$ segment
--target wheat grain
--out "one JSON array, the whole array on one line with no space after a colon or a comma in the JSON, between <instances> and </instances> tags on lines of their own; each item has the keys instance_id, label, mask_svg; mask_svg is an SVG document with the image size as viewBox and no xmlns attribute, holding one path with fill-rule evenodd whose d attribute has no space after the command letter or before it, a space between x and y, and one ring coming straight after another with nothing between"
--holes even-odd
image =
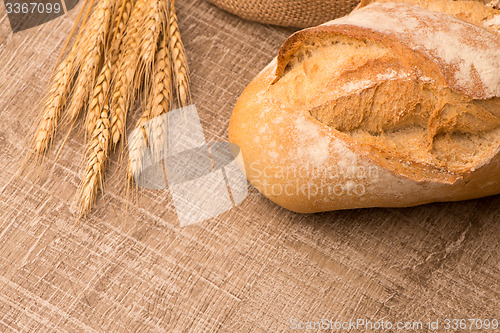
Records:
<instances>
[{"instance_id":1,"label":"wheat grain","mask_svg":"<svg viewBox=\"0 0 500 333\"><path fill-rule=\"evenodd\" d=\"M178 101L181 107L188 106L191 102L189 71L186 56L182 41L177 18L175 11L175 1L172 0L169 9L169 47L171 55L174 75L174 80L177 91L177 95Z\"/></svg>"},{"instance_id":2,"label":"wheat grain","mask_svg":"<svg viewBox=\"0 0 500 333\"><path fill-rule=\"evenodd\" d=\"M102 191L103 185L104 173L109 151L110 141L110 132L109 111L107 106L105 106L100 115L88 146L89 156L84 175L80 188L79 199L79 212L80 216L84 216L89 213L96 199L97 193L100 187Z\"/></svg>"},{"instance_id":3,"label":"wheat grain","mask_svg":"<svg viewBox=\"0 0 500 333\"><path fill-rule=\"evenodd\" d=\"M110 28L111 10L111 4L110 0L101 0L92 14L89 21L86 29L82 36L81 47L81 68L75 84L75 89L69 106L67 112L70 122L75 120L78 116L89 98L90 91L94 85L94 81L98 73L100 64L105 50L106 42L106 38Z\"/></svg>"}]
</instances>

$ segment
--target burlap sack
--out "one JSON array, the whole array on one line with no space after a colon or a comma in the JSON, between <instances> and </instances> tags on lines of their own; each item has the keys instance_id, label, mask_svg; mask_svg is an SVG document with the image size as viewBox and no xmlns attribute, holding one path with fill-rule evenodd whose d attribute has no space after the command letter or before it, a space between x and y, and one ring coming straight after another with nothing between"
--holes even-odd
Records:
<instances>
[{"instance_id":1,"label":"burlap sack","mask_svg":"<svg viewBox=\"0 0 500 333\"><path fill-rule=\"evenodd\" d=\"M359 0L208 0L219 7L243 18L269 24L302 28L317 25L347 14L359 3Z\"/></svg>"}]
</instances>

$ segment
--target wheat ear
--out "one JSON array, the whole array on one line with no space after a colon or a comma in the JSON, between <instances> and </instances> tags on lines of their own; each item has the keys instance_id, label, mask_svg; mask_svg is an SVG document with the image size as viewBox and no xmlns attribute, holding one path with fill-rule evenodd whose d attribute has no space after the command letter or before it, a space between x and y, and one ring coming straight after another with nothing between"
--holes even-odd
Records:
<instances>
[{"instance_id":1,"label":"wheat ear","mask_svg":"<svg viewBox=\"0 0 500 333\"><path fill-rule=\"evenodd\" d=\"M79 216L85 216L90 212L96 198L99 187L102 189L103 178L110 145L110 126L108 108L106 105L102 111L98 120L88 147L89 157L85 170L84 178L80 187L79 204Z\"/></svg>"},{"instance_id":2,"label":"wheat ear","mask_svg":"<svg viewBox=\"0 0 500 333\"><path fill-rule=\"evenodd\" d=\"M110 46L105 57L111 59L105 62L97 79L92 94L86 120L86 127L87 133L92 138L89 144L89 148L90 154L85 172L84 180L81 185L80 190L80 216L88 215L95 201L99 186L102 188L102 182L104 177L105 169L108 157L111 138L111 131L109 108L109 98L110 86L113 72L116 68L116 63L119 53L119 49L123 36L127 22L130 16L133 2L129 0L124 0L122 3L116 2L116 6L109 39Z\"/></svg>"},{"instance_id":3,"label":"wheat ear","mask_svg":"<svg viewBox=\"0 0 500 333\"><path fill-rule=\"evenodd\" d=\"M34 137L34 147L35 159L38 159L46 153L54 138L62 111L66 105L67 98L71 90L73 79L76 73L78 65L77 54L82 35L82 27L80 28L70 52L62 62L60 61L70 41L71 37L75 32L79 23L83 16L82 26L85 24L93 6L94 0L85 0L83 6L80 10L70 33L62 49L53 73L53 82L45 101L40 122Z\"/></svg>"},{"instance_id":4,"label":"wheat ear","mask_svg":"<svg viewBox=\"0 0 500 333\"><path fill-rule=\"evenodd\" d=\"M142 39L140 47L141 47L141 55L142 61L147 69L149 64L153 63L161 31L163 31L167 21L168 9L166 0L150 0L145 11L144 19L141 25L141 35Z\"/></svg>"},{"instance_id":5,"label":"wheat ear","mask_svg":"<svg viewBox=\"0 0 500 333\"><path fill-rule=\"evenodd\" d=\"M116 64L119 49L122 42L124 33L131 14L132 9L135 3L135 0L123 0L117 14L114 18L113 25L113 30L111 40L112 44L111 47L111 51L113 55L112 60L112 65L115 66Z\"/></svg>"},{"instance_id":6,"label":"wheat ear","mask_svg":"<svg viewBox=\"0 0 500 333\"><path fill-rule=\"evenodd\" d=\"M38 127L34 137L34 143L35 159L38 159L46 153L54 138L62 111L65 107L68 96L71 89L73 78L76 72L77 63L76 58L77 51L81 36L81 28L69 53L63 61L59 62L70 40L70 36L73 35L84 13L86 12L82 24L85 24L93 4L92 0L86 11L84 11L90 0L86 0L78 15L77 19L72 28L71 32L64 45L54 70L53 82L45 101L44 107Z\"/></svg>"},{"instance_id":7,"label":"wheat ear","mask_svg":"<svg viewBox=\"0 0 500 333\"><path fill-rule=\"evenodd\" d=\"M128 21L132 7L132 2L129 0L124 0L121 2L116 2L116 6L112 22L112 26L110 30L110 41L109 54L106 54L105 58L109 58L111 61L105 61L105 62L98 76L90 99L89 108L86 119L86 132L88 136L92 134L105 102L104 98L108 95L110 88L113 71L116 70L116 63L118 59L120 45L122 40L126 25Z\"/></svg>"},{"instance_id":8,"label":"wheat ear","mask_svg":"<svg viewBox=\"0 0 500 333\"><path fill-rule=\"evenodd\" d=\"M138 62L139 52L138 42L140 38L139 31L139 27L145 4L143 0L138 0L133 9L125 33L122 44L120 48L122 52L116 68L116 79L113 86L112 93L112 98L111 109L113 114L111 122L111 133L113 146L116 147L124 133L126 118L130 102L134 98L133 94L134 90L133 83Z\"/></svg>"},{"instance_id":9,"label":"wheat ear","mask_svg":"<svg viewBox=\"0 0 500 333\"><path fill-rule=\"evenodd\" d=\"M171 61L168 46L166 33L162 35L159 45L158 51L155 58L154 75L154 79L151 96L150 103L152 109L151 114L153 118L169 111L172 104L172 97L173 95Z\"/></svg>"},{"instance_id":10,"label":"wheat ear","mask_svg":"<svg viewBox=\"0 0 500 333\"><path fill-rule=\"evenodd\" d=\"M106 43L106 38L110 28L111 10L111 5L110 0L101 0L90 17L86 31L82 35L81 47L82 51L81 66L79 74L75 84L75 89L69 106L67 112L70 122L75 120L78 116L89 98L90 92L94 84L105 49Z\"/></svg>"},{"instance_id":11,"label":"wheat ear","mask_svg":"<svg viewBox=\"0 0 500 333\"><path fill-rule=\"evenodd\" d=\"M45 103L45 105L41 120L34 138L35 152L37 159L47 151L53 139L62 110L65 106L72 79L74 74L73 68L74 64L74 52L70 52L66 58L58 66L55 72L54 80Z\"/></svg>"},{"instance_id":12,"label":"wheat ear","mask_svg":"<svg viewBox=\"0 0 500 333\"><path fill-rule=\"evenodd\" d=\"M138 121L137 127L141 127L149 120L159 116L169 111L172 104L173 89L172 84L172 76L170 56L166 38L167 38L166 34L162 33L155 58L153 72L153 81L148 104L146 110Z\"/></svg>"},{"instance_id":13,"label":"wheat ear","mask_svg":"<svg viewBox=\"0 0 500 333\"><path fill-rule=\"evenodd\" d=\"M178 101L181 107L191 104L191 98L190 85L189 72L186 55L182 41L177 18L175 11L174 0L172 0L169 9L169 45L172 61L172 66L174 74L174 81L176 88Z\"/></svg>"},{"instance_id":14,"label":"wheat ear","mask_svg":"<svg viewBox=\"0 0 500 333\"><path fill-rule=\"evenodd\" d=\"M147 107L137 122L136 127L142 130L145 140L135 143L136 147L129 147L129 164L128 171L129 179L132 179L133 171L139 172L138 168L141 164L136 162L141 159L141 154L148 146L153 149L154 159L158 161L166 138L166 130L164 124L162 123L163 119L158 119L158 124L149 133L154 136L148 139L144 126L148 121L161 115L169 111L172 103L172 78L170 58L166 37L166 30L161 35L155 58L153 73L154 72L153 82Z\"/></svg>"},{"instance_id":15,"label":"wheat ear","mask_svg":"<svg viewBox=\"0 0 500 333\"><path fill-rule=\"evenodd\" d=\"M100 73L97 78L94 88L92 92L88 110L86 118L86 134L90 137L94 131L96 127L97 122L105 105L109 91L110 84L111 78L111 65L109 62L105 62L102 68Z\"/></svg>"},{"instance_id":16,"label":"wheat ear","mask_svg":"<svg viewBox=\"0 0 500 333\"><path fill-rule=\"evenodd\" d=\"M150 119L157 118L157 120L155 128L151 132L152 138L150 138L153 157L156 161L163 159L161 158L167 137L167 130L165 122L166 118L158 118L160 116L167 112L171 109L173 93L171 63L166 34L163 34L161 38L155 60L153 83L151 92L149 105L151 109Z\"/></svg>"}]
</instances>

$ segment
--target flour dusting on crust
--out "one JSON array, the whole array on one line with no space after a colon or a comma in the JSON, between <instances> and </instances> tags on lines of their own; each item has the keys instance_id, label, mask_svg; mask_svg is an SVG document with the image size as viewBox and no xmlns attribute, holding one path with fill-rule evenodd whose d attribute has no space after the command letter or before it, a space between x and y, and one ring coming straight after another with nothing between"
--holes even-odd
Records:
<instances>
[{"instance_id":1,"label":"flour dusting on crust","mask_svg":"<svg viewBox=\"0 0 500 333\"><path fill-rule=\"evenodd\" d=\"M496 15L492 18L483 22L484 26L489 27L493 27L497 26L500 27L500 14L498 15Z\"/></svg>"},{"instance_id":2,"label":"flour dusting on crust","mask_svg":"<svg viewBox=\"0 0 500 333\"><path fill-rule=\"evenodd\" d=\"M305 118L299 117L294 123L296 129L297 129L299 137L297 138L299 142L297 145L297 156L305 158L310 161L315 165L320 165L326 162L330 154L329 150L330 140L327 136L321 136L317 126Z\"/></svg>"},{"instance_id":3,"label":"flour dusting on crust","mask_svg":"<svg viewBox=\"0 0 500 333\"><path fill-rule=\"evenodd\" d=\"M344 93L344 94L348 94L367 89L372 87L376 85L381 82L386 81L409 78L410 74L408 73L399 73L392 69L391 69L385 73L381 73L377 75L375 79L370 79L355 81L351 81L344 84L340 87Z\"/></svg>"},{"instance_id":4,"label":"flour dusting on crust","mask_svg":"<svg viewBox=\"0 0 500 333\"><path fill-rule=\"evenodd\" d=\"M445 14L430 11L417 6L404 3L390 3L374 3L358 10L345 17L324 24L325 26L342 25L349 25L369 29L381 34L387 35L397 39L411 49L419 52L439 64L451 88L477 99L500 97L500 36L479 27ZM498 20L495 16L493 23L495 24Z\"/></svg>"}]
</instances>

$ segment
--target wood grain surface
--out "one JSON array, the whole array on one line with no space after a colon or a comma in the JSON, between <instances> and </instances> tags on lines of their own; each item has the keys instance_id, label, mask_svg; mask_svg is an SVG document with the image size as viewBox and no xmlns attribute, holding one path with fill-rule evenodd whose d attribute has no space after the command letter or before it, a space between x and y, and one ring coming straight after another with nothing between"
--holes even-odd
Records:
<instances>
[{"instance_id":1,"label":"wood grain surface","mask_svg":"<svg viewBox=\"0 0 500 333\"><path fill-rule=\"evenodd\" d=\"M434 204L405 209L369 209L306 215L292 213L273 204L253 190L241 205L217 217L193 226L180 227L169 192L141 190L137 196L124 196L121 156L113 155L104 195L100 195L93 213L87 219L75 221L75 194L81 175L84 139L78 131L71 135L58 161L52 153L44 168L31 169L21 177L14 177L29 144L34 122L39 110L36 106L45 91L51 72L81 4L67 15L41 26L13 34L10 29L4 6L0 7L0 332L292 332L290 321L347 320L423 321L451 318L500 319L500 196L465 202ZM247 84L272 58L290 30L243 21L201 0L179 0L176 5L192 75L192 92L207 140L226 140L229 117L237 98ZM454 330L430 330L425 327L421 330L384 330L398 332L450 332Z\"/></svg>"}]
</instances>

